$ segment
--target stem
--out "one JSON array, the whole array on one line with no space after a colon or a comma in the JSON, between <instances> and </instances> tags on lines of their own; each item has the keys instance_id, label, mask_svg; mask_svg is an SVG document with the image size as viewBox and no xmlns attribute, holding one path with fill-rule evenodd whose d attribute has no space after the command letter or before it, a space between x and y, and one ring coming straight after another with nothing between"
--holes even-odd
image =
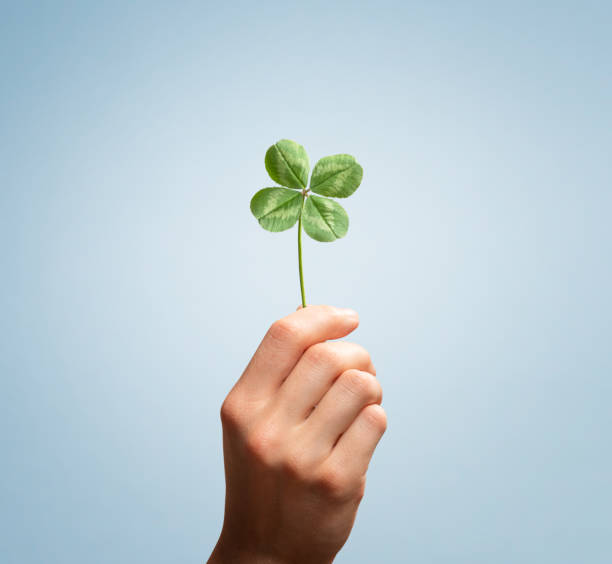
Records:
<instances>
[{"instance_id":1,"label":"stem","mask_svg":"<svg viewBox=\"0 0 612 564\"><path fill-rule=\"evenodd\" d=\"M304 207L306 196L303 192L303 197L302 206L299 217L298 226L298 248L299 270L300 286L301 292L302 306L306 308L306 300L305 295L303 275L302 254L301 236L302 232L302 214Z\"/></svg>"}]
</instances>

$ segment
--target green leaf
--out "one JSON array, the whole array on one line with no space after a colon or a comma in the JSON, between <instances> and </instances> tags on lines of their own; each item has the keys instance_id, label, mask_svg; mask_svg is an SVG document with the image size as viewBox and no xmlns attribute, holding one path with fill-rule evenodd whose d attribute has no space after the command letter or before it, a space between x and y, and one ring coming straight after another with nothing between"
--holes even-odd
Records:
<instances>
[{"instance_id":1,"label":"green leaf","mask_svg":"<svg viewBox=\"0 0 612 564\"><path fill-rule=\"evenodd\" d=\"M260 190L253 197L250 204L250 209L263 228L269 231L278 232L286 230L292 227L298 219L301 211L303 198L302 193L284 188L273 187Z\"/></svg>"},{"instance_id":2,"label":"green leaf","mask_svg":"<svg viewBox=\"0 0 612 564\"><path fill-rule=\"evenodd\" d=\"M304 147L291 140L283 139L271 146L267 151L265 157L265 166L271 178L278 183L284 186L291 188L301 189L306 187L310 168L309 159Z\"/></svg>"},{"instance_id":3,"label":"green leaf","mask_svg":"<svg viewBox=\"0 0 612 564\"><path fill-rule=\"evenodd\" d=\"M310 189L314 192L325 196L338 197L342 198L347 197L354 193L361 183L363 172L362 167L358 164L353 156L346 154L340 154L321 158L314 167L310 185Z\"/></svg>"},{"instance_id":4,"label":"green leaf","mask_svg":"<svg viewBox=\"0 0 612 564\"><path fill-rule=\"evenodd\" d=\"M307 234L314 239L318 241L327 242L333 241L346 235L348 230L349 220L348 215L342 206L333 200L316 196L310 195L306 200L302 216L302 223Z\"/></svg>"}]
</instances>

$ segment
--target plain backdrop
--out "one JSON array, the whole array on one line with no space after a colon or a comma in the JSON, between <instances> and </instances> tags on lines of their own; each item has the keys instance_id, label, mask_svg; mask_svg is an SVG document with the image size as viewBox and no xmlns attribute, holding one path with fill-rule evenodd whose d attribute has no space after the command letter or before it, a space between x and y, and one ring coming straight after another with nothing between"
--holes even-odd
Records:
<instances>
[{"instance_id":1,"label":"plain backdrop","mask_svg":"<svg viewBox=\"0 0 612 564\"><path fill-rule=\"evenodd\" d=\"M271 322L295 309L299 302L295 229L278 235L263 231L248 211L255 190L272 185L262 162L267 147L284 136L305 145L312 160L341 151L355 155L366 171L360 189L344 203L351 221L347 237L330 245L304 240L304 267L308 301L356 308L362 324L351 338L370 349L384 390L389 427L371 463L366 494L352 534L337 563L602 564L612 562L612 352L612 109L612 9L609 2L379 2L0 2L0 558L4 564L205 562L221 529L224 493L219 406Z\"/></svg>"}]
</instances>

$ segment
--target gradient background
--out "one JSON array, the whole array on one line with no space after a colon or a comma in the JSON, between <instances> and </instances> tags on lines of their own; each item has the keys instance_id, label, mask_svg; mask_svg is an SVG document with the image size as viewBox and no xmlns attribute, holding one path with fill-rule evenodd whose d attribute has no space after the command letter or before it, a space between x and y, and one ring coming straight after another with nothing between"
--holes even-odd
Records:
<instances>
[{"instance_id":1,"label":"gradient background","mask_svg":"<svg viewBox=\"0 0 612 564\"><path fill-rule=\"evenodd\" d=\"M367 490L352 534L337 563L612 563L612 320L612 63L612 6L607 2L232 2L13 2L0 3L0 333L1 406L0 553L3 564L62 563L204 562L221 530L224 491L218 407L270 323L299 304L295 232L265 233L249 213L249 201L256 189L270 185L262 162L267 146L285 136L304 144L312 160L341 151L355 154L366 171L361 189L344 203L352 222L347 238L329 245L305 240L304 259L308 300L357 308L363 323L352 338L370 349L383 385L390 426L371 464Z\"/></svg>"}]
</instances>

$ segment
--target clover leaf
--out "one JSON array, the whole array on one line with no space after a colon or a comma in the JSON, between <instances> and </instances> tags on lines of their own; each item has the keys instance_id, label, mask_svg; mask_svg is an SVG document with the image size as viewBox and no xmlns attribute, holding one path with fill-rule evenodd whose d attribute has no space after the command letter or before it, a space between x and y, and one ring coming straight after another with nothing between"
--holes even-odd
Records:
<instances>
[{"instance_id":1,"label":"clover leaf","mask_svg":"<svg viewBox=\"0 0 612 564\"><path fill-rule=\"evenodd\" d=\"M340 154L324 157L317 162L312 172L309 189L307 185L310 168L309 158L304 147L293 141L282 139L268 149L265 156L265 166L270 178L282 186L262 188L251 199L250 207L253 214L263 228L273 232L286 231L298 222L298 251L299 273L302 305L306 307L303 277L301 236L303 227L305 232L313 239L323 242L330 242L345 236L348 230L349 222L348 214L340 204L328 197L345 198L353 194L362 182L363 170L352 155Z\"/></svg>"}]
</instances>

